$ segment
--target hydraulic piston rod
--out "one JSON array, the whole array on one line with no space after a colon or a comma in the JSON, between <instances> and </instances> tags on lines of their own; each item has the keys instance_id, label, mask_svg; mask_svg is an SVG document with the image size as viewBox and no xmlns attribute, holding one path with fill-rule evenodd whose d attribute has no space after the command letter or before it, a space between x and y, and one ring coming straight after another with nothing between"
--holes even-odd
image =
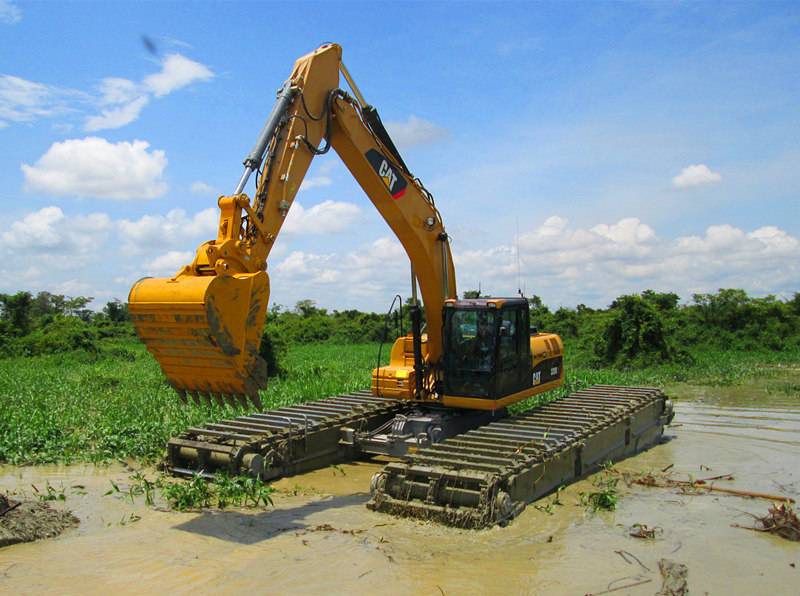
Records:
<instances>
[{"instance_id":1,"label":"hydraulic piston rod","mask_svg":"<svg viewBox=\"0 0 800 596\"><path fill-rule=\"evenodd\" d=\"M283 119L296 91L291 85L291 81L287 80L278 92L277 99L253 148L243 161L245 169L233 194L238 194L242 192L248 181L251 174L261 166L267 148L276 131L282 123Z\"/></svg>"}]
</instances>

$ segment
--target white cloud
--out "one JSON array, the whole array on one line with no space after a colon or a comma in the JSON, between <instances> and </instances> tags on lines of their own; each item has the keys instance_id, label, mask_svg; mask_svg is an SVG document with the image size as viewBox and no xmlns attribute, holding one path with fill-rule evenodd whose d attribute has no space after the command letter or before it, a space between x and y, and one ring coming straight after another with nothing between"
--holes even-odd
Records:
<instances>
[{"instance_id":1,"label":"white cloud","mask_svg":"<svg viewBox=\"0 0 800 596\"><path fill-rule=\"evenodd\" d=\"M129 103L141 97L142 93L138 85L132 81L128 79L117 77L109 77L102 80L98 88L101 94L99 102L103 105L109 105Z\"/></svg>"},{"instance_id":2,"label":"white cloud","mask_svg":"<svg viewBox=\"0 0 800 596\"><path fill-rule=\"evenodd\" d=\"M203 195L219 195L219 191L213 186L202 181L196 181L191 184L190 188L190 192L194 194Z\"/></svg>"},{"instance_id":3,"label":"white cloud","mask_svg":"<svg viewBox=\"0 0 800 596\"><path fill-rule=\"evenodd\" d=\"M640 256L650 251L652 242L656 239L655 232L646 224L635 218L624 218L613 224L598 224L589 229L570 228L566 219L556 216L551 216L540 227L528 233L521 234L519 238L519 247L525 251L536 252L547 255L547 266L556 264L560 266L577 263L596 257L621 258Z\"/></svg>"},{"instance_id":4,"label":"white cloud","mask_svg":"<svg viewBox=\"0 0 800 596\"><path fill-rule=\"evenodd\" d=\"M0 23L7 24L16 24L22 20L22 12L20 8L15 5L11 0L0 0Z\"/></svg>"},{"instance_id":5,"label":"white cloud","mask_svg":"<svg viewBox=\"0 0 800 596\"><path fill-rule=\"evenodd\" d=\"M42 118L73 113L85 114L88 108L94 111L99 109L100 113L86 117L84 127L88 132L122 127L136 120L151 99L162 97L198 81L208 81L214 77L213 70L176 52L162 59L159 71L147 76L139 83L120 77L108 77L101 80L92 94L48 85L9 75L0 75L0 129L8 126L9 122L30 123ZM0 22L2 22L4 4L0 1Z\"/></svg>"},{"instance_id":6,"label":"white cloud","mask_svg":"<svg viewBox=\"0 0 800 596\"><path fill-rule=\"evenodd\" d=\"M726 224L709 226L703 235L679 237L671 240L660 240L651 227L635 218L626 218L611 224L598 224L588 229L573 227L562 217L550 217L541 227L520 236L520 265L523 285L551 302L573 305L584 301L596 306L606 304L621 293L638 292L648 288L677 291L687 298L694 291L714 291L721 287L740 287L755 293L791 293L800 285L800 239L772 225L748 231ZM461 289L482 286L495 294L513 293L517 285L516 248L509 244L455 253Z\"/></svg>"},{"instance_id":7,"label":"white cloud","mask_svg":"<svg viewBox=\"0 0 800 596\"><path fill-rule=\"evenodd\" d=\"M92 285L77 279L69 279L59 283L54 288L54 293L70 296L82 296L97 295L97 293L92 291Z\"/></svg>"},{"instance_id":8,"label":"white cloud","mask_svg":"<svg viewBox=\"0 0 800 596\"><path fill-rule=\"evenodd\" d=\"M332 258L329 256L312 254L301 251L292 251L286 258L281 261L272 269L289 277L295 277L308 274L315 263L327 264Z\"/></svg>"},{"instance_id":9,"label":"white cloud","mask_svg":"<svg viewBox=\"0 0 800 596\"><path fill-rule=\"evenodd\" d=\"M274 270L296 277L302 274L312 274L316 279L322 272L336 271L337 278L353 281L370 277L381 278L380 270L390 270L405 258L405 251L396 239L388 237L382 237L364 246L344 254L318 254L299 251L293 251L283 260L275 266ZM408 263L400 263L404 270Z\"/></svg>"},{"instance_id":10,"label":"white cloud","mask_svg":"<svg viewBox=\"0 0 800 596\"><path fill-rule=\"evenodd\" d=\"M521 282L528 292L541 295L550 306L584 303L594 306L608 305L617 295L649 289L676 291L688 299L693 292L711 292L722 287L740 287L754 294L778 293L789 297L800 285L800 238L774 225L745 229L727 224L709 226L701 233L666 239L636 217L578 227L560 216L553 216L519 238ZM76 214L51 206L15 217L0 213L0 291L18 290L20 283L31 290L71 289L65 293L101 296L100 290L124 298L131 283L143 275L171 275L190 262L197 242L215 237L218 214L216 207L189 214L180 209L133 219L113 219L104 213ZM394 293L408 294L408 260L400 243L390 235L343 250L318 253L296 248L282 252L285 242L272 251L269 267L273 299L291 304L302 298L313 298L322 306L343 308L348 306L380 310ZM456 242L453 247L460 291L481 287L494 295L514 294L517 288L517 251L515 242L480 247L478 236L464 242L469 251Z\"/></svg>"},{"instance_id":11,"label":"white cloud","mask_svg":"<svg viewBox=\"0 0 800 596\"><path fill-rule=\"evenodd\" d=\"M26 281L32 281L40 279L43 275L43 271L39 268L35 266L30 266L22 272L21 279L24 279Z\"/></svg>"},{"instance_id":12,"label":"white cloud","mask_svg":"<svg viewBox=\"0 0 800 596\"><path fill-rule=\"evenodd\" d=\"M0 80L0 117L14 121L24 122L32 120L37 117L50 115L50 110L44 106L50 94L50 88L46 85L9 75L1 75Z\"/></svg>"},{"instance_id":13,"label":"white cloud","mask_svg":"<svg viewBox=\"0 0 800 596\"><path fill-rule=\"evenodd\" d=\"M145 263L144 267L149 275L168 275L173 274L180 270L182 267L191 263L195 254L189 251L170 251L160 255Z\"/></svg>"},{"instance_id":14,"label":"white cloud","mask_svg":"<svg viewBox=\"0 0 800 596\"><path fill-rule=\"evenodd\" d=\"M11 75L0 75L0 127L8 126L8 122L29 123L39 119L63 114L69 112L68 100L83 99L83 95L73 90L59 88L31 81Z\"/></svg>"},{"instance_id":15,"label":"white cloud","mask_svg":"<svg viewBox=\"0 0 800 596\"><path fill-rule=\"evenodd\" d=\"M590 229L591 231L607 239L617 243L624 244L633 245L647 242L655 238L655 233L648 225L644 224L636 218L625 218L614 224L610 225L604 224L599 224Z\"/></svg>"},{"instance_id":16,"label":"white cloud","mask_svg":"<svg viewBox=\"0 0 800 596\"><path fill-rule=\"evenodd\" d=\"M676 251L680 253L702 255L717 254L724 255L728 260L743 254L750 256L756 255L769 257L774 256L790 255L796 252L800 244L797 239L774 226L767 226L759 228L749 233L727 224L708 226L704 236L695 236L683 237L676 239Z\"/></svg>"},{"instance_id":17,"label":"white cloud","mask_svg":"<svg viewBox=\"0 0 800 596\"><path fill-rule=\"evenodd\" d=\"M760 241L764 249L764 253L775 254L789 254L798 248L798 239L792 236L775 226L764 226L748 234L748 239Z\"/></svg>"},{"instance_id":18,"label":"white cloud","mask_svg":"<svg viewBox=\"0 0 800 596\"><path fill-rule=\"evenodd\" d=\"M207 66L175 53L167 56L161 61L161 70L157 73L149 75L139 84L125 78L113 77L103 79L98 87L100 96L97 101L103 108L100 115L87 117L84 128L91 132L106 129L116 129L135 121L152 97L159 98L189 85L194 82L210 80L215 75Z\"/></svg>"},{"instance_id":19,"label":"white cloud","mask_svg":"<svg viewBox=\"0 0 800 596\"><path fill-rule=\"evenodd\" d=\"M191 262L192 252L167 251L159 242L144 246L142 254L128 255L121 247L121 221L112 219L106 213L74 214L66 213L58 206L50 206L13 218L0 214L0 264L0 291L16 291L20 289L55 291L72 295L81 294L99 297L125 297L132 283L146 274L153 275L174 274L181 266ZM188 231L196 231L204 217L199 215L189 219ZM187 248L185 242L176 241L183 249Z\"/></svg>"},{"instance_id":20,"label":"white cloud","mask_svg":"<svg viewBox=\"0 0 800 596\"><path fill-rule=\"evenodd\" d=\"M138 118L142 110L150 100L147 96L142 96L132 101L117 108L103 110L99 116L92 116L87 119L85 125L85 130L92 132L107 129L115 129L126 125L132 122Z\"/></svg>"},{"instance_id":21,"label":"white cloud","mask_svg":"<svg viewBox=\"0 0 800 596\"><path fill-rule=\"evenodd\" d=\"M106 237L112 229L113 225L109 217L103 213L67 217L59 207L49 206L28 214L21 219L11 223L0 237L0 247L7 254L19 257L25 254L35 254L51 257L57 255L59 259L66 259L73 255L93 253L99 242Z\"/></svg>"},{"instance_id":22,"label":"white cloud","mask_svg":"<svg viewBox=\"0 0 800 596\"><path fill-rule=\"evenodd\" d=\"M177 53L167 55L162 61L161 71L146 77L143 82L144 86L158 98L197 81L207 81L214 77L214 73L206 66Z\"/></svg>"},{"instance_id":23,"label":"white cloud","mask_svg":"<svg viewBox=\"0 0 800 596\"><path fill-rule=\"evenodd\" d=\"M282 230L291 234L323 234L340 232L351 226L360 214L360 208L352 203L327 200L308 209L304 208L299 202L295 201L290 209Z\"/></svg>"},{"instance_id":24,"label":"white cloud","mask_svg":"<svg viewBox=\"0 0 800 596\"><path fill-rule=\"evenodd\" d=\"M30 192L41 192L54 195L119 199L149 199L163 195L168 188L162 177L168 161L163 150L148 151L149 143L138 140L131 142L124 141L113 143L99 137L88 137L83 139L74 139L54 143L42 157L32 166L25 164L21 166L25 179L25 191Z\"/></svg>"},{"instance_id":25,"label":"white cloud","mask_svg":"<svg viewBox=\"0 0 800 596\"><path fill-rule=\"evenodd\" d=\"M185 245L187 241L201 239L206 240L216 236L216 231L219 218L219 212L217 208L213 207L198 212L191 216L181 209L173 209L165 215L146 215L135 221L121 219L117 224L122 242L123 251L130 254L137 254L174 245Z\"/></svg>"},{"instance_id":26,"label":"white cloud","mask_svg":"<svg viewBox=\"0 0 800 596\"><path fill-rule=\"evenodd\" d=\"M672 179L673 187L682 189L717 183L721 181L722 177L719 173L712 171L709 167L704 164L699 164L695 165L690 165L686 167L676 176Z\"/></svg>"},{"instance_id":27,"label":"white cloud","mask_svg":"<svg viewBox=\"0 0 800 596\"><path fill-rule=\"evenodd\" d=\"M327 176L316 176L305 178L301 183L299 191L303 191L308 190L315 188L330 186L333 182L331 178Z\"/></svg>"},{"instance_id":28,"label":"white cloud","mask_svg":"<svg viewBox=\"0 0 800 596\"><path fill-rule=\"evenodd\" d=\"M424 119L412 115L404 122L387 122L386 127L391 137L399 148L407 148L416 145L433 143L448 138L450 133L447 129Z\"/></svg>"},{"instance_id":29,"label":"white cloud","mask_svg":"<svg viewBox=\"0 0 800 596\"><path fill-rule=\"evenodd\" d=\"M406 287L408 275L408 260L400 243L393 237L384 237L345 253L318 254L301 251L292 251L287 257L270 267L271 285L283 295L290 295L299 299L311 296L321 304L343 304L352 307L369 304L367 308L380 309L393 294Z\"/></svg>"}]
</instances>

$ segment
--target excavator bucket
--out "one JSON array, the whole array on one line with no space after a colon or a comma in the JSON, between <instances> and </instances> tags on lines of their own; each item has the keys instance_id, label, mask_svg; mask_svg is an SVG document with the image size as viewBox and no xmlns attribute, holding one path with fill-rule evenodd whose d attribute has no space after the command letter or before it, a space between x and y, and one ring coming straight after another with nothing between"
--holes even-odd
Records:
<instances>
[{"instance_id":1,"label":"excavator bucket","mask_svg":"<svg viewBox=\"0 0 800 596\"><path fill-rule=\"evenodd\" d=\"M268 275L263 272L227 275L180 275L173 278L145 278L134 284L129 296L129 309L137 334L160 365L169 383L186 402L188 396L197 403L214 401L246 405L248 399L261 409L258 389L266 386L267 374L266 362L259 356L260 337L266 314L269 286Z\"/></svg>"}]
</instances>

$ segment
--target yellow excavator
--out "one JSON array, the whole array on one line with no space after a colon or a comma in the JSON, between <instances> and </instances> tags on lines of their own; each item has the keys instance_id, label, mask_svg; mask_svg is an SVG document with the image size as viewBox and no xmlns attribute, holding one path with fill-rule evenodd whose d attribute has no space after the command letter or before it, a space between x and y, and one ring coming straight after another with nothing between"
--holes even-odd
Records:
<instances>
[{"instance_id":1,"label":"yellow excavator","mask_svg":"<svg viewBox=\"0 0 800 596\"><path fill-rule=\"evenodd\" d=\"M556 410L536 420L507 415L507 406L562 385L564 377L562 340L555 334L531 331L526 298L459 299L448 235L431 193L408 168L373 106L367 103L343 62L341 46L327 43L296 61L290 77L277 92L277 99L252 151L244 160L245 169L232 195L219 197L220 219L216 238L200 245L193 260L170 278L143 278L130 289L129 308L137 332L183 401L254 404L256 413L195 428L169 441L170 468L177 474L205 473L219 468L233 473L248 472L270 479L365 454L384 454L404 457L400 468L388 469L373 479L373 508L415 515L421 499L425 516L474 527L508 518L553 482L552 478L529 490L516 490L509 479L548 461L538 443L572 450L586 433L597 434L589 413L627 426L621 445L607 447L601 456L610 458L635 452L659 437L670 412L666 398L656 390L613 388L593 388L570 413L569 398L555 401ZM259 397L269 373L258 351L269 299L268 256L314 157L328 152L334 149L401 243L411 262L411 332L393 342L389 364L373 370L370 390L264 412ZM468 485L494 465L504 469L535 453L539 463L529 462L491 490L483 479L474 487L482 496L476 501ZM557 481L579 476L603 461L586 460L581 446ZM653 409L637 433L648 440L633 441L631 426L636 409ZM253 199L243 192L252 174L257 175ZM402 466L416 465L421 479ZM340 89L340 73L351 91ZM423 329L419 293L427 327Z\"/></svg>"}]
</instances>

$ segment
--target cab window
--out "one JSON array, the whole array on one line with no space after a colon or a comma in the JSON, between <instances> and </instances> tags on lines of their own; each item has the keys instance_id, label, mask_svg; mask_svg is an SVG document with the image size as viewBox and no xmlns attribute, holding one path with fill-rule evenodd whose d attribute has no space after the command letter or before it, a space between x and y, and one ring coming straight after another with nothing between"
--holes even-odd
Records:
<instances>
[{"instance_id":1,"label":"cab window","mask_svg":"<svg viewBox=\"0 0 800 596\"><path fill-rule=\"evenodd\" d=\"M450 343L451 351L448 356L452 358L451 363L459 369L473 371L491 371L493 364L494 338L496 319L496 312L483 310L458 310L453 312L450 324Z\"/></svg>"}]
</instances>

